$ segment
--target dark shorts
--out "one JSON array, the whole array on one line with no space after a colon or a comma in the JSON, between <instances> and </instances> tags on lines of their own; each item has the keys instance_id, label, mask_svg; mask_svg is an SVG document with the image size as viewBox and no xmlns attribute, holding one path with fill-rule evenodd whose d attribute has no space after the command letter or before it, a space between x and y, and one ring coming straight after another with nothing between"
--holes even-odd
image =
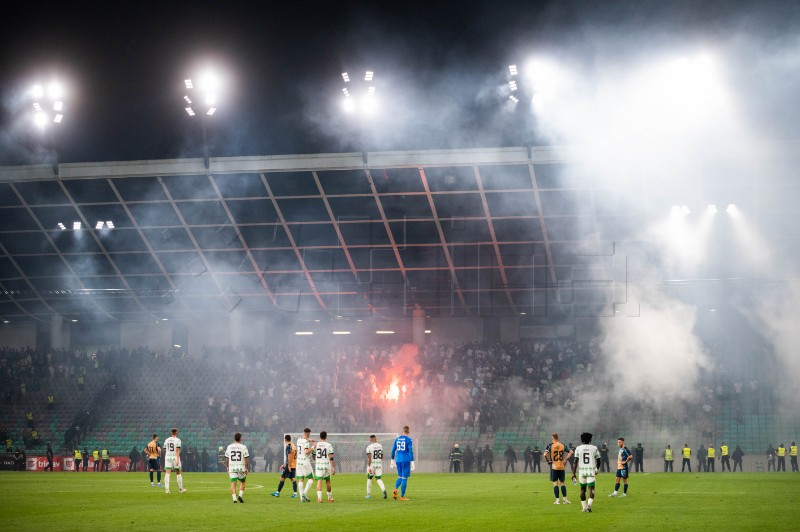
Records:
<instances>
[{"instance_id":1,"label":"dark shorts","mask_svg":"<svg viewBox=\"0 0 800 532\"><path fill-rule=\"evenodd\" d=\"M296 469L285 469L282 473L282 478L287 479L295 479L296 475Z\"/></svg>"},{"instance_id":2,"label":"dark shorts","mask_svg":"<svg viewBox=\"0 0 800 532\"><path fill-rule=\"evenodd\" d=\"M550 478L552 482L560 481L560 482L564 483L565 481L565 470L561 470L551 469L550 474Z\"/></svg>"},{"instance_id":3,"label":"dark shorts","mask_svg":"<svg viewBox=\"0 0 800 532\"><path fill-rule=\"evenodd\" d=\"M623 468L621 469L617 469L616 472L616 478L620 478L627 479L628 477L628 470L627 468Z\"/></svg>"},{"instance_id":4,"label":"dark shorts","mask_svg":"<svg viewBox=\"0 0 800 532\"><path fill-rule=\"evenodd\" d=\"M152 459L148 459L148 469L157 470L161 469L160 468L159 461L158 459L154 459L150 458Z\"/></svg>"}]
</instances>

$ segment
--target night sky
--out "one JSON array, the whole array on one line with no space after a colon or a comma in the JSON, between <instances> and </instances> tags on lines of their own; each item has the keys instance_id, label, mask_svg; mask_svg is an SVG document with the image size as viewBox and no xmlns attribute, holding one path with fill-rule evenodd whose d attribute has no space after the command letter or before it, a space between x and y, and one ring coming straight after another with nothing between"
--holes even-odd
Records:
<instances>
[{"instance_id":1,"label":"night sky","mask_svg":"<svg viewBox=\"0 0 800 532\"><path fill-rule=\"evenodd\" d=\"M210 156L265 155L391 149L424 149L539 144L552 141L528 127L525 108L503 113L506 97L501 93L507 66L542 52L571 61L590 71L603 61L641 49L721 42L735 50L750 50L754 57L763 57L770 46L799 50L800 3L787 1L569 2L552 2L301 2L140 2L127 7L80 7L63 3L20 7L15 17L5 17L0 64L0 165L42 163L55 146L62 162L131 160L202 156L200 124L186 115L182 103L183 80L196 74L199 66L212 65L225 77L227 85L216 116L208 122ZM780 71L760 72L746 54L736 54L741 63L736 70L737 85L744 93L762 95L749 101L748 113L773 117L771 133L781 137L797 135L794 117L776 111L791 104L800 59L780 67L796 71L792 83L779 85ZM38 138L24 120L28 105L20 96L33 80L47 80L56 75L68 85L66 118L53 137ZM341 71L360 73L374 69L382 113L366 125L341 112Z\"/></svg>"}]
</instances>

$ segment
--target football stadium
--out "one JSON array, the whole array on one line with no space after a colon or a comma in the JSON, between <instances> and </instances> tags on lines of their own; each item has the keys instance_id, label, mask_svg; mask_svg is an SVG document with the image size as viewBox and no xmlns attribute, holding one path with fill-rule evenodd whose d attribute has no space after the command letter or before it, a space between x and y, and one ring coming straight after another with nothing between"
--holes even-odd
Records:
<instances>
[{"instance_id":1,"label":"football stadium","mask_svg":"<svg viewBox=\"0 0 800 532\"><path fill-rule=\"evenodd\" d=\"M225 9L179 2L149 10L66 11L62 6L14 28L0 66L0 486L2 527L65 530L226 529L267 530L290 525L345 530L524 530L552 526L623 530L795 530L800 516L799 411L800 219L800 6L790 2L638 2L511 1L285 6L233 2Z\"/></svg>"}]
</instances>

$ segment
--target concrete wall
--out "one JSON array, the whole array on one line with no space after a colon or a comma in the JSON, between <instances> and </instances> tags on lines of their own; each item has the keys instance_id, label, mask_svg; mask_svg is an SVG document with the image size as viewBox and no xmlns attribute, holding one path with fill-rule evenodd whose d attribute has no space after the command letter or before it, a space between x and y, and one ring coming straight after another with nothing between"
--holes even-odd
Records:
<instances>
[{"instance_id":1,"label":"concrete wall","mask_svg":"<svg viewBox=\"0 0 800 532\"><path fill-rule=\"evenodd\" d=\"M148 346L157 352L163 353L169 350L172 346L172 325L167 321L162 321L158 322L136 323L125 323L121 324L120 337L121 346L129 349L133 349L144 346Z\"/></svg>"},{"instance_id":2,"label":"concrete wall","mask_svg":"<svg viewBox=\"0 0 800 532\"><path fill-rule=\"evenodd\" d=\"M0 323L0 347L24 348L36 346L36 324L6 324Z\"/></svg>"}]
</instances>

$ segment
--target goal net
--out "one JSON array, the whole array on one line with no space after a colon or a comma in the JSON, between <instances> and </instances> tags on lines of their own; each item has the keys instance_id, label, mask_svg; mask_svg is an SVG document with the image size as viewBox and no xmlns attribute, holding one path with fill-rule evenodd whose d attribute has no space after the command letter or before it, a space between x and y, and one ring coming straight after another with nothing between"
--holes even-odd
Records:
<instances>
[{"instance_id":1,"label":"goal net","mask_svg":"<svg viewBox=\"0 0 800 532\"><path fill-rule=\"evenodd\" d=\"M337 473L366 473L367 465L366 447L370 444L369 437L374 434L378 443L382 444L384 452L384 473L388 472L392 446L398 433L332 433L328 432L327 441L333 446L335 466ZM298 437L302 435L302 431L283 433L291 435L292 441L296 444ZM315 440L319 440L319 434L312 433L311 438Z\"/></svg>"}]
</instances>

